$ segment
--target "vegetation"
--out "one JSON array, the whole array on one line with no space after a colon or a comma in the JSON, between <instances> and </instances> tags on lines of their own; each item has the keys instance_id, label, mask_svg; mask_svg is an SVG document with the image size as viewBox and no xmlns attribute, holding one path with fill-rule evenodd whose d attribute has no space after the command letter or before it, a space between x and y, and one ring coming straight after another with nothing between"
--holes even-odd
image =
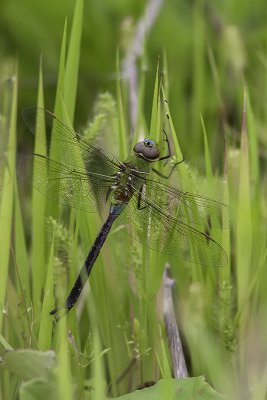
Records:
<instances>
[{"instance_id":1,"label":"vegetation","mask_svg":"<svg viewBox=\"0 0 267 400\"><path fill-rule=\"evenodd\" d=\"M233 398L267 399L267 355L266 341L267 329L266 306L267 302L266 215L267 93L266 47L267 41L265 1L178 1L100 1L83 4L83 0L39 3L29 0L22 9L18 0L2 1L0 5L0 91L0 344L2 364L0 368L0 399L98 399L113 398L138 399L149 398L141 391L125 396L146 382L162 380L157 386L144 390L154 399L182 398ZM36 172L29 163L16 165L16 153L47 153L54 134L44 147L41 130L34 136L27 132L20 117L21 107L30 105L52 109L68 126L73 124L89 139L95 140L123 160L139 137L159 138L164 127L171 139L173 152L178 160L185 158L185 162L178 166L175 184L184 189L214 198L228 204L223 221L230 221L221 234L214 229L213 236L221 241L230 259L224 268L207 268L152 252L117 229L110 234L77 307L56 323L48 312L66 295L105 217L52 203L33 188ZM190 376L192 380L172 380L172 365L162 312L162 273L168 260L175 281L175 304ZM149 26L145 35L141 35L145 19Z\"/></svg>"}]
</instances>

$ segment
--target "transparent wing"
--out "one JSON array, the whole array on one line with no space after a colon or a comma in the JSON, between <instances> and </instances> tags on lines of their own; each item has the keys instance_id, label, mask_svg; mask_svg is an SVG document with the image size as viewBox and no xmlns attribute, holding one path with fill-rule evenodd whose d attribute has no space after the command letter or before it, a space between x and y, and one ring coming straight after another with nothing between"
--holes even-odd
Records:
<instances>
[{"instance_id":1,"label":"transparent wing","mask_svg":"<svg viewBox=\"0 0 267 400\"><path fill-rule=\"evenodd\" d=\"M201 230L180 219L179 212L177 217L170 214L170 208L164 207L158 202L156 197L162 193L156 188L155 190L156 196L150 197L146 192L142 191L142 196L140 200L140 193L135 189L133 196L124 213L121 214L115 224L125 230L132 237L154 250L207 266L222 266L227 265L227 256L223 248L209 235L205 229Z\"/></svg>"},{"instance_id":2,"label":"transparent wing","mask_svg":"<svg viewBox=\"0 0 267 400\"><path fill-rule=\"evenodd\" d=\"M34 173L33 186L48 199L88 212L95 212L105 206L107 198L107 193L113 181L114 177L105 176L92 173L86 173L73 168L56 161L52 160L47 157L37 154L30 156L23 154L17 155L17 165L18 175L23 178L25 167L25 163L29 162L33 162L34 166ZM95 188L97 185L97 191Z\"/></svg>"},{"instance_id":3,"label":"transparent wing","mask_svg":"<svg viewBox=\"0 0 267 400\"><path fill-rule=\"evenodd\" d=\"M152 199L154 203L160 207L165 209L167 213L180 220L198 226L203 226L206 230L210 230L212 228L217 227L221 228L227 226L226 214L224 211L227 206L222 203L200 195L182 191L177 188L167 185L165 181L154 174L153 178L148 177L146 180L146 197Z\"/></svg>"},{"instance_id":4,"label":"transparent wing","mask_svg":"<svg viewBox=\"0 0 267 400\"><path fill-rule=\"evenodd\" d=\"M53 114L49 111L39 108L25 108L22 113L23 120L28 128L34 133L39 130L46 132L47 138L56 145L58 152L53 154L53 158L47 158L37 154L34 157L35 179L33 185L35 187L48 198L55 201L59 201L64 204L87 211L94 212L96 207L100 208L105 204L108 191L114 180L114 174L118 171L120 163L117 159L106 151L100 146L92 141L88 141L64 124Z\"/></svg>"},{"instance_id":5,"label":"transparent wing","mask_svg":"<svg viewBox=\"0 0 267 400\"><path fill-rule=\"evenodd\" d=\"M22 117L26 125L33 134L40 128L46 132L48 137L54 136L52 140L57 144L61 156L59 161L63 160L64 164L72 164L72 167L76 167L73 163L76 163L79 168L81 168L80 159L82 157L84 165L87 171L92 171L99 174L108 175L114 174L118 169L120 162L113 155L109 153L100 146L92 141L85 140L82 135L79 134L64 124L52 113L50 111L39 108L25 108L22 112ZM67 149L68 149L68 153L66 154Z\"/></svg>"}]
</instances>

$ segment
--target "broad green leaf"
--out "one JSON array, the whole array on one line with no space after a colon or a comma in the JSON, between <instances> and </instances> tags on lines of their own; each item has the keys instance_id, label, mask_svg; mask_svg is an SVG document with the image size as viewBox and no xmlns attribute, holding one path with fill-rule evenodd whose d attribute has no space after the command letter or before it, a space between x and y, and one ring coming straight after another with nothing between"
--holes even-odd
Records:
<instances>
[{"instance_id":1,"label":"broad green leaf","mask_svg":"<svg viewBox=\"0 0 267 400\"><path fill-rule=\"evenodd\" d=\"M20 395L19 399L22 400L58 400L58 395L56 389L56 382L53 375L51 373L47 379L41 379L39 378L28 381L22 384L20 388Z\"/></svg>"},{"instance_id":2,"label":"broad green leaf","mask_svg":"<svg viewBox=\"0 0 267 400\"><path fill-rule=\"evenodd\" d=\"M35 350L27 349L17 350L8 352L2 357L1 368L4 368L13 373L19 377L24 380L29 380L35 378L46 377L49 370L55 366L55 354L52 350L45 352Z\"/></svg>"},{"instance_id":3,"label":"broad green leaf","mask_svg":"<svg viewBox=\"0 0 267 400\"><path fill-rule=\"evenodd\" d=\"M136 391L132 393L115 398L112 400L182 400L221 400L226 399L226 397L218 393L210 386L205 381L204 377L200 376L200 377L177 379L170 379L160 380L158 383L151 387Z\"/></svg>"}]
</instances>

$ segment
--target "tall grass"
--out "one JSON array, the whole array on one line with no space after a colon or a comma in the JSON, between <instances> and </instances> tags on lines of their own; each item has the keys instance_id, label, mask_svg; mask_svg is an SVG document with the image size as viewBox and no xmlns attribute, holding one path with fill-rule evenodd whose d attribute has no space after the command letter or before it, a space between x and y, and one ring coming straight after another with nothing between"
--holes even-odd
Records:
<instances>
[{"instance_id":1,"label":"tall grass","mask_svg":"<svg viewBox=\"0 0 267 400\"><path fill-rule=\"evenodd\" d=\"M25 190L25 180L17 185L15 170L18 71L16 66L11 71L14 77L2 92L4 100L1 104L1 134L6 135L5 149L0 156L0 321L1 333L0 340L3 358L0 368L0 399L29 398L48 399L104 399L107 395L114 398L134 390L144 382L164 380L145 392L153 399L174 398L174 393L179 393L179 398L221 398L220 392L233 399L266 399L266 336L267 330L266 299L266 207L265 172L260 162L265 165L266 143L265 137L266 107L259 111L253 102L255 89L248 76L246 86L240 77L244 70L243 43L236 30L224 24L212 10L208 8L210 20L219 24L219 36L212 39L206 33L202 15L208 12L202 1L194 2L192 21L191 99L182 97L182 88L188 73L184 63L178 75L165 52L153 74L139 73L137 118L133 133L128 128L129 91L126 83L120 76L120 57L118 51L115 97L108 93L98 95L90 122L83 129L85 137L98 142L123 159L140 136L150 136L160 141L163 128L167 131L177 160L184 158L173 183L183 189L209 196L228 204L223 220L225 224L221 232L214 230L213 234L222 244L228 255L228 265L223 268L206 268L154 252L123 234L119 228L112 231L102 250L79 302L75 308L56 323L49 314L55 303L65 298L106 215L101 215L65 208L59 202L52 202L35 190ZM69 38L67 21L64 29L60 54L54 112L69 126L73 125L78 84L80 47L83 22L83 0L77 0ZM171 379L171 360L162 315L162 274L166 261L170 262L172 274L176 281L175 299L190 375L195 378L177 381ZM48 142L44 131L38 130L34 136L34 152L57 158L61 157L54 131ZM235 101L237 125L229 124L227 94L235 85L240 89ZM40 62L38 92L35 99L38 107L45 108L42 61ZM230 70L232 88L224 75L224 62ZM140 64L145 65L148 54L145 50ZM33 163L32 184L38 178ZM145 393L139 390L134 395L142 400ZM183 102L190 102L187 116ZM198 375L204 375L214 391ZM74 157L66 147L64 156ZM147 89L153 78L153 93ZM17 349L12 353L4 351Z\"/></svg>"}]
</instances>

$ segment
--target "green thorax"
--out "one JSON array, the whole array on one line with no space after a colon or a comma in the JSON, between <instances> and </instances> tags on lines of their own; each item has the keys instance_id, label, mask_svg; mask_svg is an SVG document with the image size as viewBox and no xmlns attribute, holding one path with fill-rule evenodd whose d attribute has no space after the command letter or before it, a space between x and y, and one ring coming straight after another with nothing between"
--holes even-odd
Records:
<instances>
[{"instance_id":1,"label":"green thorax","mask_svg":"<svg viewBox=\"0 0 267 400\"><path fill-rule=\"evenodd\" d=\"M134 154L130 156L124 161L125 166L126 165L130 167L129 168L135 169L142 172L146 172L149 173L151 168L150 165L150 161L139 156L135 154Z\"/></svg>"},{"instance_id":2,"label":"green thorax","mask_svg":"<svg viewBox=\"0 0 267 400\"><path fill-rule=\"evenodd\" d=\"M139 190L140 190L145 182L146 174L150 172L150 162L147 160L135 154L126 159L123 163L122 169L117 174L116 178L116 182L113 188L112 201L111 199L112 204L127 204L130 200L133 194L138 195ZM140 174L137 173L140 172Z\"/></svg>"}]
</instances>

